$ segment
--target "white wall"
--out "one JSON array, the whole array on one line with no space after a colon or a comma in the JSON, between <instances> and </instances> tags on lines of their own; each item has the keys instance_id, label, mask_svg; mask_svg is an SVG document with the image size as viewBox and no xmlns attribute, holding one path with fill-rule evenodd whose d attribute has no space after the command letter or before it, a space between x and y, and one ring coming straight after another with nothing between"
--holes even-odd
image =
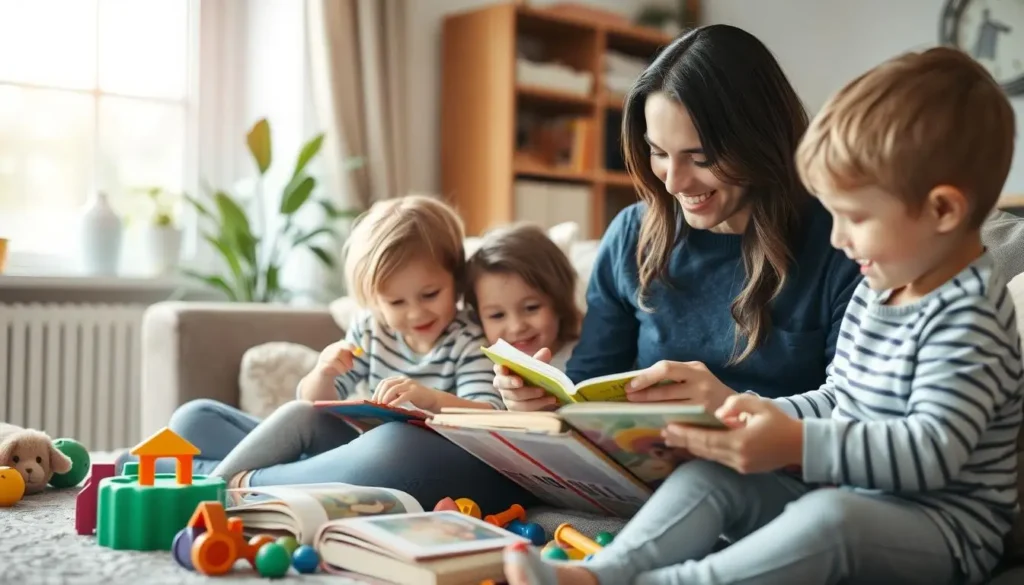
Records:
<instances>
[{"instance_id":1,"label":"white wall","mask_svg":"<svg viewBox=\"0 0 1024 585\"><path fill-rule=\"evenodd\" d=\"M759 37L773 51L811 113L817 111L830 94L854 77L881 61L907 50L920 49L937 44L941 10L945 0L773 0L769 2L744 0L705 0L703 6L705 23L726 23L741 27ZM1005 189L1007 193L1024 194L1024 141L1020 137L1024 132L1024 97L1015 97L1013 103L1017 118L1017 142L1014 162Z\"/></svg>"},{"instance_id":2,"label":"white wall","mask_svg":"<svg viewBox=\"0 0 1024 585\"><path fill-rule=\"evenodd\" d=\"M410 0L407 17L408 85L408 152L410 189L436 193L440 188L439 165L440 120L441 32L443 19L446 15L495 3L494 0ZM583 4L619 13L632 18L639 9L648 4L675 6L675 0L578 0ZM529 0L532 6L541 6L552 4L563 0Z\"/></svg>"}]
</instances>

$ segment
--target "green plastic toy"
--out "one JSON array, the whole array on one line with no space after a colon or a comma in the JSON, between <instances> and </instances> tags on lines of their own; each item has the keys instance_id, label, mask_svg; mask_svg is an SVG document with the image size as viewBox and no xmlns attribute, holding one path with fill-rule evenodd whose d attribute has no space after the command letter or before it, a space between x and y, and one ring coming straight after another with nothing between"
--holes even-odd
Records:
<instances>
[{"instance_id":1,"label":"green plastic toy","mask_svg":"<svg viewBox=\"0 0 1024 585\"><path fill-rule=\"evenodd\" d=\"M66 473L62 474L54 473L48 483L55 488L67 488L77 486L88 474L91 467L91 460L87 449L79 442L70 438L59 438L53 441L54 447L72 460L72 468Z\"/></svg>"},{"instance_id":2,"label":"green plastic toy","mask_svg":"<svg viewBox=\"0 0 1024 585\"><path fill-rule=\"evenodd\" d=\"M291 565L291 557L285 547L276 543L267 543L262 546L257 553L255 559L256 568L259 574L264 577L277 578L284 576L288 571Z\"/></svg>"}]
</instances>

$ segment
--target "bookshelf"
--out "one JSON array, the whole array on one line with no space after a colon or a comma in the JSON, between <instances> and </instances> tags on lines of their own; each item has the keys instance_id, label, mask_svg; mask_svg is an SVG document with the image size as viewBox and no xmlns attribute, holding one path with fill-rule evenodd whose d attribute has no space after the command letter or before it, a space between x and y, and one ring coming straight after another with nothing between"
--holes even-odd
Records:
<instances>
[{"instance_id":1,"label":"bookshelf","mask_svg":"<svg viewBox=\"0 0 1024 585\"><path fill-rule=\"evenodd\" d=\"M546 221L537 215L537 206L550 205L547 224L571 219L581 224L582 237L599 238L614 215L637 199L632 181L623 168L619 136L624 92L606 90L606 64L609 54L648 61L673 38L656 31L577 10L570 5L538 8L519 2L508 2L450 15L444 21L442 34L441 191L461 212L469 235L478 235L492 227L518 220ZM533 64L555 62L571 69L568 88L565 83L538 83L530 64L517 59L525 53L540 55L529 59ZM573 78L581 73L590 80Z\"/></svg>"}]
</instances>

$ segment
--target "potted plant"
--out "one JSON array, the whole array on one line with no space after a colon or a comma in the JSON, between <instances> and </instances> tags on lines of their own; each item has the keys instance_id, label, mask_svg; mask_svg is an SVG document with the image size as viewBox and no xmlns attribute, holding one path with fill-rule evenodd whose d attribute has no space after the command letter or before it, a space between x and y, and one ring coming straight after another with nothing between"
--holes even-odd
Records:
<instances>
[{"instance_id":1,"label":"potted plant","mask_svg":"<svg viewBox=\"0 0 1024 585\"><path fill-rule=\"evenodd\" d=\"M179 263L182 240L182 233L174 219L174 210L182 196L170 192L161 187L150 187L142 190L149 203L149 218L139 227L139 240L141 248L141 259L145 265L146 273L153 276L160 276L172 273Z\"/></svg>"},{"instance_id":2,"label":"potted plant","mask_svg":"<svg viewBox=\"0 0 1024 585\"><path fill-rule=\"evenodd\" d=\"M231 302L288 302L296 291L287 290L280 282L281 268L294 252L301 250L312 254L327 267L335 267L344 236L345 220L359 216L359 209L340 209L327 199L318 197L316 179L308 173L307 166L319 152L324 138L323 134L317 135L303 145L291 170L290 177L274 207L281 221L268 222L264 213L258 213L266 201L262 196L265 178L273 161L270 124L262 118L251 128L246 137L247 147L257 169L252 207L257 211L252 218L238 199L226 190L215 190L207 203L186 195L185 199L198 213L203 224L200 228L201 238L214 249L221 260L222 270L218 272L202 272L190 269L182 269L185 275L219 291ZM315 226L304 226L297 219L303 211L316 206L323 212L323 220ZM348 169L361 165L361 159L346 160Z\"/></svg>"}]
</instances>

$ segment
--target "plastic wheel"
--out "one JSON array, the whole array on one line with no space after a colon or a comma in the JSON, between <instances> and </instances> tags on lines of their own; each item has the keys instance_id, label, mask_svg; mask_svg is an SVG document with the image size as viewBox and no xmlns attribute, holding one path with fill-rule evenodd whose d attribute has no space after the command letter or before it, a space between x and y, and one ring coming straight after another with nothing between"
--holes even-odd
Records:
<instances>
[{"instance_id":1,"label":"plastic wheel","mask_svg":"<svg viewBox=\"0 0 1024 585\"><path fill-rule=\"evenodd\" d=\"M219 533L205 533L196 538L192 548L191 560L197 571L205 575L222 575L230 571L238 557L236 543L230 536Z\"/></svg>"},{"instance_id":2,"label":"plastic wheel","mask_svg":"<svg viewBox=\"0 0 1024 585\"><path fill-rule=\"evenodd\" d=\"M187 526L178 532L172 543L172 555L178 564L184 568L191 571L195 571L191 556L192 547L196 539L205 532L205 528L198 528L191 526Z\"/></svg>"}]
</instances>

